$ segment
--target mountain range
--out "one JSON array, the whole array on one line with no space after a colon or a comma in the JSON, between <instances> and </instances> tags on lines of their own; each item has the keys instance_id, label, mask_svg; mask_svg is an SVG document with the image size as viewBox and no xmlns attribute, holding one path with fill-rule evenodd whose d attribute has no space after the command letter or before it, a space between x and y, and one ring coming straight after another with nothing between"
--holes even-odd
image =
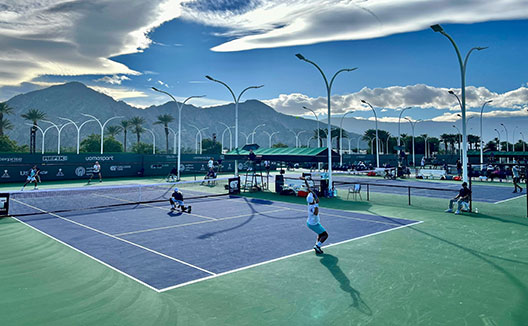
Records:
<instances>
[{"instance_id":1,"label":"mountain range","mask_svg":"<svg viewBox=\"0 0 528 326\"><path fill-rule=\"evenodd\" d=\"M65 122L58 117L71 119L79 124L91 119L81 113L93 115L103 122L114 116L123 116L125 120L137 116L145 120L143 127L151 129L155 133L157 149L165 150L165 135L163 126L155 123L159 115L170 114L176 119L168 126L177 131L178 110L176 103L171 101L159 106L152 106L142 109L131 106L122 101L117 101L78 82L72 82L53 86L47 88L18 95L7 101L8 105L14 109L14 113L5 117L16 127L11 130L7 130L6 134L20 145L29 144L30 121L24 120L21 115L31 109L38 109L46 114L46 119L58 125ZM250 134L259 124L266 124L257 129L254 141L262 147L269 147L269 137L263 131L270 133L279 132L273 136L272 144L279 142L294 147L296 139L294 132L307 131L299 135L299 140L302 145L306 145L309 138L315 134L316 121L287 115L278 112L269 106L257 100L248 100L239 104L239 146L246 144L246 137L241 133ZM182 147L195 149L197 130L193 125L200 129L207 128L203 133L203 138L211 138L215 133L218 141L222 142L222 135L226 127L219 122L234 126L235 115L234 104L230 104L203 108L184 104L182 111ZM76 128L72 125L64 127L61 136L61 147L75 147L77 133ZM46 151L54 151L57 147L57 131L53 128L46 134L45 145ZM81 128L81 140L91 133L100 134L100 126L95 122L90 122ZM129 130L127 136L127 148L137 141L137 136ZM141 142L152 143L152 135L147 131L141 134ZM41 133L37 131L37 152L41 149ZM229 133L225 131L224 146L229 148ZM39 126L46 129L50 124L40 120ZM108 125L119 125L119 119L109 121ZM170 152L173 146L172 133L169 137ZM123 132L115 137L123 143ZM317 142L313 139L309 145L315 147ZM349 134L351 138L357 139L358 134ZM344 142L343 148L348 148L348 143ZM366 146L362 141L360 146ZM355 140L351 146L355 147ZM249 137L249 143L253 140Z\"/></svg>"}]
</instances>

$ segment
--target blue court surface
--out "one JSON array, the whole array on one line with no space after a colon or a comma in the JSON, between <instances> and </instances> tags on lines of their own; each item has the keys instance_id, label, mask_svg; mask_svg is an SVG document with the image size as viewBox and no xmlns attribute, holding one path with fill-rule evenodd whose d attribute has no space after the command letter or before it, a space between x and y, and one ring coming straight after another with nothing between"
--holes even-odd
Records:
<instances>
[{"instance_id":1,"label":"blue court surface","mask_svg":"<svg viewBox=\"0 0 528 326\"><path fill-rule=\"evenodd\" d=\"M186 202L193 207L192 214L170 212L168 203L144 204L54 214L28 215L17 219L155 290L162 291L308 251L311 251L317 235L306 227L307 210L304 205L245 198L225 196ZM330 235L323 247L420 223L416 221L322 208L320 214L322 223ZM16 202L12 205L24 205Z\"/></svg>"}]
</instances>

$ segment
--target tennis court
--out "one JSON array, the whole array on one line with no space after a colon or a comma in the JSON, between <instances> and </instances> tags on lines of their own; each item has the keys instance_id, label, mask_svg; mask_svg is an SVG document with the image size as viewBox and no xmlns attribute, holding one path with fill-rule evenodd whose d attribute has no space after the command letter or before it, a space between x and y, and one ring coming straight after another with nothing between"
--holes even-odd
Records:
<instances>
[{"instance_id":1,"label":"tennis court","mask_svg":"<svg viewBox=\"0 0 528 326\"><path fill-rule=\"evenodd\" d=\"M0 310L5 325L73 325L77 324L124 325L308 325L324 323L331 325L461 325L522 325L526 319L528 260L524 198L496 204L482 203L478 206L483 213L458 216L393 201L381 205L375 202L348 201L341 198L321 199L321 220L330 235L322 255L315 255L312 248L316 236L305 227L305 199L265 192L228 196L220 180L218 186L205 184L181 189L190 199L185 202L193 206L193 214L170 213L166 199L170 186L150 191L146 184L140 192L112 186L113 192L91 188L87 190L63 189L48 195L46 190L28 191L19 207L10 207L30 215L6 218L0 220L0 254L5 263L0 270L1 287ZM92 208L117 201L127 205ZM139 193L147 203L128 204L137 200ZM41 212L38 208L56 213Z\"/></svg>"},{"instance_id":2,"label":"tennis court","mask_svg":"<svg viewBox=\"0 0 528 326\"><path fill-rule=\"evenodd\" d=\"M412 195L433 198L449 199L455 197L461 187L461 183L424 181L405 179L390 180L377 177L359 177L337 173L332 177L336 183L336 188L346 192L346 189L355 183L363 184L364 191L368 183L369 185L369 191L388 194L401 195L408 195L408 187L411 187ZM526 193L512 193L513 186L511 184L507 185L499 185L487 184L480 182L472 182L472 200L475 202L498 203L524 197Z\"/></svg>"},{"instance_id":3,"label":"tennis court","mask_svg":"<svg viewBox=\"0 0 528 326\"><path fill-rule=\"evenodd\" d=\"M24 214L18 220L133 279L157 291L163 291L194 282L309 251L316 236L305 226L306 210L304 206L267 200L251 199L235 196L225 196L192 199L186 202L194 207L192 213L171 212L168 202L159 202L91 209L65 211L56 213L34 214L60 210L80 200L97 200L101 196L105 202L98 204L108 204L112 200L123 201L130 196L128 189L120 194L120 188L108 187L107 188L82 190L72 196L65 194L57 196L56 192L21 194L11 201L11 210L17 214ZM419 223L418 221L350 212L332 209L322 209L321 214L325 215L325 226L332 230L332 236L326 245L333 245ZM143 188L143 197L150 200L165 196L168 190L158 190L156 196L147 196ZM50 207L43 202L51 200L56 196L58 200ZM206 191L210 189L207 185L203 185Z\"/></svg>"}]
</instances>

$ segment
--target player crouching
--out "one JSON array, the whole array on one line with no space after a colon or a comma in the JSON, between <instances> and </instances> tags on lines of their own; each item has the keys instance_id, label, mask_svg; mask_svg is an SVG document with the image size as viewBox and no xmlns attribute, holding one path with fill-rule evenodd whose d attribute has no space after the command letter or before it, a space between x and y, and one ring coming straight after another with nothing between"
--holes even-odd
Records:
<instances>
[{"instance_id":1,"label":"player crouching","mask_svg":"<svg viewBox=\"0 0 528 326\"><path fill-rule=\"evenodd\" d=\"M184 204L184 199L182 194L179 190L178 188L175 188L170 199L169 198L172 208L171 206L171 211L173 211L177 208L181 209L182 213L183 212L191 213L191 206L185 207Z\"/></svg>"}]
</instances>

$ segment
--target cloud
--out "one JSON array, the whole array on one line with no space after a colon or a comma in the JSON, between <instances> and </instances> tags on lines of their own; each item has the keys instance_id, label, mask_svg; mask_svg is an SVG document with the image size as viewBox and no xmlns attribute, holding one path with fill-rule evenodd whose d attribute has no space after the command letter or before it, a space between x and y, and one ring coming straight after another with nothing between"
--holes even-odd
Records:
<instances>
[{"instance_id":1,"label":"cloud","mask_svg":"<svg viewBox=\"0 0 528 326\"><path fill-rule=\"evenodd\" d=\"M169 85L160 80L158 80L157 83L168 88L169 88Z\"/></svg>"},{"instance_id":2,"label":"cloud","mask_svg":"<svg viewBox=\"0 0 528 326\"><path fill-rule=\"evenodd\" d=\"M340 0L327 0L316 6L313 0L253 0L247 1L195 0L183 2L185 9L182 13L183 18L208 25L227 29L222 35L232 39L215 47L211 50L223 52L313 44L321 42L368 39L421 30L438 23L473 23L494 20L508 20L528 18L528 6L525 0L503 0L489 1L475 0L457 1L447 0L425 1L406 0L390 1Z\"/></svg>"},{"instance_id":3,"label":"cloud","mask_svg":"<svg viewBox=\"0 0 528 326\"><path fill-rule=\"evenodd\" d=\"M150 96L143 92L123 87L119 88L116 88L96 86L91 86L87 85L87 87L91 88L96 91L107 95L115 99L115 100L119 100L131 98L137 98Z\"/></svg>"},{"instance_id":4,"label":"cloud","mask_svg":"<svg viewBox=\"0 0 528 326\"><path fill-rule=\"evenodd\" d=\"M118 76L120 75L113 75L112 77L106 76L103 77L99 79L95 80L95 82L99 82L99 81L115 85L121 85L122 81L131 79L124 75Z\"/></svg>"},{"instance_id":5,"label":"cloud","mask_svg":"<svg viewBox=\"0 0 528 326\"><path fill-rule=\"evenodd\" d=\"M396 110L407 107L418 108L424 110L446 110L451 111L440 116L448 119L460 112L460 105L454 96L447 92L452 89L456 94L461 94L459 89L438 88L422 84L404 86L395 86L371 89L366 87L355 93L340 95L335 95L331 97L332 114L343 114L351 110L358 111L371 111L369 107L361 103L362 98L374 107L386 113L392 113ZM469 111L479 111L483 103L488 100L493 100L487 106L504 110L499 112L506 112L523 108L528 101L528 88L523 87L500 94L491 91L483 87L467 86L466 91L466 106ZM312 98L300 93L282 94L277 98L262 101L278 111L285 114L311 116L311 112L301 108L305 106L313 110L318 114L326 114L327 108L327 102L325 97Z\"/></svg>"},{"instance_id":6,"label":"cloud","mask_svg":"<svg viewBox=\"0 0 528 326\"><path fill-rule=\"evenodd\" d=\"M148 37L149 32L163 23L179 16L181 12L180 0L145 1L141 0L105 0L83 1L48 0L18 0L5 2L1 5L0 24L0 86L11 85L18 85L42 75L60 75L67 76L91 74L95 75L140 74L125 65L108 59L114 56L139 52L148 47L151 41Z\"/></svg>"}]
</instances>

